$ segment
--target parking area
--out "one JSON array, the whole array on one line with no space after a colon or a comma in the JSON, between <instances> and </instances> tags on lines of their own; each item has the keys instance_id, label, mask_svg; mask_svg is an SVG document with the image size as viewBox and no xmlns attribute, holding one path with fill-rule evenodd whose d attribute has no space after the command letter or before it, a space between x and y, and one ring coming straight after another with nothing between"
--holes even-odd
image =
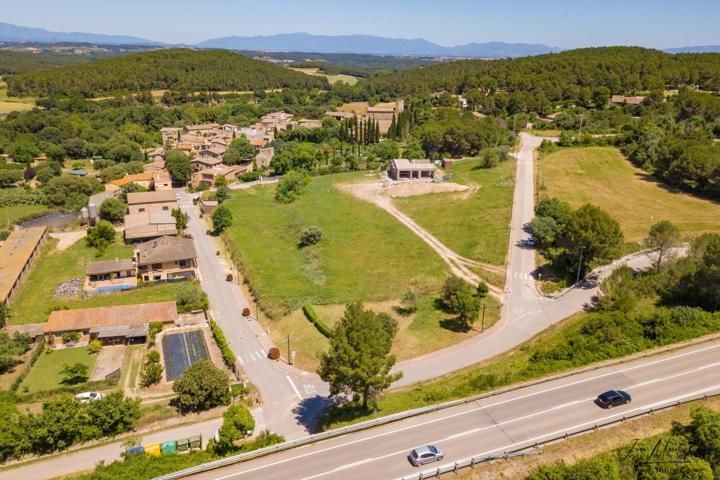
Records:
<instances>
[{"instance_id":1,"label":"parking area","mask_svg":"<svg viewBox=\"0 0 720 480\"><path fill-rule=\"evenodd\" d=\"M202 330L195 330L186 332L165 335L162 341L162 347L167 381L173 381L185 371L190 366L198 361L209 357L208 350L203 334Z\"/></svg>"}]
</instances>

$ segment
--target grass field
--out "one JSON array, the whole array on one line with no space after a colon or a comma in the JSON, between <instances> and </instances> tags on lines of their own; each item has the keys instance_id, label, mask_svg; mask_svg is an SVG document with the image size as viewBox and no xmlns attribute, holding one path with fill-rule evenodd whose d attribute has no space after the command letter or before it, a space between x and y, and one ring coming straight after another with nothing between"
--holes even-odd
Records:
<instances>
[{"instance_id":1,"label":"grass field","mask_svg":"<svg viewBox=\"0 0 720 480\"><path fill-rule=\"evenodd\" d=\"M16 206L2 207L0 215L0 229L6 229L13 224L19 219L47 210L47 207L43 205L14 205Z\"/></svg>"},{"instance_id":2,"label":"grass field","mask_svg":"<svg viewBox=\"0 0 720 480\"><path fill-rule=\"evenodd\" d=\"M720 203L702 199L677 191L655 180L642 170L635 167L615 148L611 147L564 148L539 160L538 183L545 194L558 197L577 207L589 202L598 205L612 215L620 224L627 241L641 242L645 237L651 225L662 220L668 220L676 224L684 235L695 235L703 233L720 231Z\"/></svg>"},{"instance_id":3,"label":"grass field","mask_svg":"<svg viewBox=\"0 0 720 480\"><path fill-rule=\"evenodd\" d=\"M405 315L400 313L400 302L389 301L366 304L366 308L391 315L398 323L399 328L392 351L398 361L413 358L454 344L478 334L481 328L481 320L477 321L474 329L468 332L458 332L453 327L453 315L441 311L435 304L435 295L425 295L419 300L417 312ZM297 310L275 322L271 331L271 336L276 345L284 346L283 355L286 355L287 335L291 335L291 348L296 351L296 365L300 368L314 372L319 365L318 354L327 351L329 342L307 319L301 310ZM319 305L314 307L320 319L330 327L334 327L344 313L345 305ZM484 327L489 329L499 318L499 306L494 299L488 297Z\"/></svg>"},{"instance_id":4,"label":"grass field","mask_svg":"<svg viewBox=\"0 0 720 480\"><path fill-rule=\"evenodd\" d=\"M23 393L32 393L40 391L51 390L62 386L63 375L60 373L65 364L70 364L81 363L89 367L88 374L91 372L96 360L97 356L90 355L86 347L71 348L55 350L48 354L44 353L40 356L30 372L21 384L19 391Z\"/></svg>"},{"instance_id":5,"label":"grass field","mask_svg":"<svg viewBox=\"0 0 720 480\"><path fill-rule=\"evenodd\" d=\"M237 248L236 258L242 266L245 276L259 295L262 307L271 308L285 306L288 311L305 304L336 304L354 300L377 301L399 298L412 280L435 289L442 281L446 271L444 263L431 249L392 217L380 209L340 191L333 184L361 179L362 172L315 177L302 197L294 203L284 205L274 202L275 185L270 185L235 191L228 203L234 219L228 235ZM322 230L323 237L318 245L303 249L296 247L299 229L314 225Z\"/></svg>"},{"instance_id":6,"label":"grass field","mask_svg":"<svg viewBox=\"0 0 720 480\"><path fill-rule=\"evenodd\" d=\"M50 238L43 248L42 254L36 261L30 273L23 282L17 295L10 305L10 324L38 323L45 322L51 311L60 308L81 308L172 300L176 298L175 293L178 288L176 284L165 284L148 286L124 292L96 296L85 299L80 296L73 298L58 298L54 296L54 290L61 283L73 278L85 279L85 265L90 261L131 257L133 247L116 243L109 247L102 257L95 257L95 249L87 247L83 239L60 253L55 248L57 240Z\"/></svg>"},{"instance_id":7,"label":"grass field","mask_svg":"<svg viewBox=\"0 0 720 480\"><path fill-rule=\"evenodd\" d=\"M0 116L15 111L21 111L30 110L35 107L35 97L8 97L7 92L7 88L4 82L0 79Z\"/></svg>"},{"instance_id":8,"label":"grass field","mask_svg":"<svg viewBox=\"0 0 720 480\"><path fill-rule=\"evenodd\" d=\"M342 81L350 85L354 85L358 82L358 78L350 75L341 74L337 74L331 75L320 72L319 68L298 68L290 67L290 69L296 71L307 74L313 76L321 76L326 77L329 83L334 85L334 84Z\"/></svg>"},{"instance_id":9,"label":"grass field","mask_svg":"<svg viewBox=\"0 0 720 480\"><path fill-rule=\"evenodd\" d=\"M504 264L508 246L508 226L510 221L514 188L514 176L515 160L511 159L491 169L478 168L479 162L475 160L465 160L455 164L448 170L453 182L471 186L470 192L450 193L441 193L412 197L398 198L394 200L397 206L451 249L463 256L481 261L498 265Z\"/></svg>"}]
</instances>

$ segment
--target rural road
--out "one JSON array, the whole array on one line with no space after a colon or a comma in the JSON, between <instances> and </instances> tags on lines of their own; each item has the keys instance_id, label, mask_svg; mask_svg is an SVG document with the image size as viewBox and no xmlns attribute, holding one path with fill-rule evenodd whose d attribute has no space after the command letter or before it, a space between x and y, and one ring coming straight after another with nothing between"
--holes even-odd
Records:
<instances>
[{"instance_id":1,"label":"rural road","mask_svg":"<svg viewBox=\"0 0 720 480\"><path fill-rule=\"evenodd\" d=\"M442 464L481 454L501 453L529 442L541 441L569 431L578 431L603 421L649 410L665 403L704 394L720 393L720 340L654 356L546 382L450 408L350 434L193 476L197 480L251 479L256 480L295 479L392 479L419 471L408 463L406 456L412 448L429 443L438 445L446 452ZM634 397L631 404L607 410L602 409L593 402L598 394L609 389L624 389Z\"/></svg>"},{"instance_id":2,"label":"rural road","mask_svg":"<svg viewBox=\"0 0 720 480\"><path fill-rule=\"evenodd\" d=\"M216 254L217 248L212 238L206 234L207 225L199 218L198 210L192 205L191 195L181 191L180 207L190 218L187 230L193 237L198 256L198 263L203 289L207 292L213 316L224 332L229 344L250 381L257 387L263 400L263 414L267 428L282 435L287 439L294 439L308 434L319 414L327 405L328 386L311 374L292 370L281 370L275 362L267 358L267 352L272 343L257 321L243 317L241 313L243 308L248 307L254 309L236 283L226 282L226 274L234 271Z\"/></svg>"}]
</instances>

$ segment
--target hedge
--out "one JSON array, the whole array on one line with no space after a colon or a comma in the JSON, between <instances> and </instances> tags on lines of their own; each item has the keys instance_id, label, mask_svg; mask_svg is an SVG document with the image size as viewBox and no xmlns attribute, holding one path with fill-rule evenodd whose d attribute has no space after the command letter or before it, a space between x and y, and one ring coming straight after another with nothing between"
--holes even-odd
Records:
<instances>
[{"instance_id":1,"label":"hedge","mask_svg":"<svg viewBox=\"0 0 720 480\"><path fill-rule=\"evenodd\" d=\"M209 321L212 333L221 351L224 362L229 368L233 368L236 362L236 357L230 347L222 330L212 317Z\"/></svg>"},{"instance_id":2,"label":"hedge","mask_svg":"<svg viewBox=\"0 0 720 480\"><path fill-rule=\"evenodd\" d=\"M302 306L303 312L306 317L316 328L322 335L329 339L333 337L333 333L332 329L319 319L314 309L311 305L305 305Z\"/></svg>"},{"instance_id":3,"label":"hedge","mask_svg":"<svg viewBox=\"0 0 720 480\"><path fill-rule=\"evenodd\" d=\"M38 359L45 349L44 341L39 341L33 352L26 366L23 370L14 380L10 387L10 390L17 391L20 385L25 378L29 373L32 368Z\"/></svg>"}]
</instances>

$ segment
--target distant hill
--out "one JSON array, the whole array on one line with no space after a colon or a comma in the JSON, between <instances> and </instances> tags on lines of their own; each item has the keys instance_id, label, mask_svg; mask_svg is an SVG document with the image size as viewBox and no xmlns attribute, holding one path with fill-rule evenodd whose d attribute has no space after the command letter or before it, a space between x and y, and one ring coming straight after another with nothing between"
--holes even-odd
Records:
<instances>
[{"instance_id":1,"label":"distant hill","mask_svg":"<svg viewBox=\"0 0 720 480\"><path fill-rule=\"evenodd\" d=\"M516 57L561 51L559 48L533 44L492 42L488 43L473 43L450 47L442 46L423 39L409 39L391 38L367 35L343 35L337 36L315 35L304 33L292 33L267 36L231 36L208 40L195 45L201 48L219 48L235 50L252 50L274 52L291 52L343 53L383 55L438 56L465 57Z\"/></svg>"},{"instance_id":2,"label":"distant hill","mask_svg":"<svg viewBox=\"0 0 720 480\"><path fill-rule=\"evenodd\" d=\"M81 95L88 97L166 89L196 91L257 90L288 87L327 88L329 83L323 78L304 74L266 62L251 59L237 53L225 51L205 51L185 49L163 49L100 59L83 64L29 72L12 76L7 79L9 94L15 96Z\"/></svg>"},{"instance_id":3,"label":"distant hill","mask_svg":"<svg viewBox=\"0 0 720 480\"><path fill-rule=\"evenodd\" d=\"M38 69L89 62L89 58L78 55L53 55L44 53L40 54L0 50L0 75L15 74Z\"/></svg>"},{"instance_id":4,"label":"distant hill","mask_svg":"<svg viewBox=\"0 0 720 480\"><path fill-rule=\"evenodd\" d=\"M111 35L75 32L53 32L40 28L26 27L0 22L0 41L5 42L39 42L48 43L71 42L77 42L114 45L122 44L137 45L159 45L162 43L138 37L121 35Z\"/></svg>"},{"instance_id":5,"label":"distant hill","mask_svg":"<svg viewBox=\"0 0 720 480\"><path fill-rule=\"evenodd\" d=\"M666 52L674 54L679 53L716 53L720 52L720 45L708 45L704 46L692 46L672 48L663 50Z\"/></svg>"}]
</instances>

